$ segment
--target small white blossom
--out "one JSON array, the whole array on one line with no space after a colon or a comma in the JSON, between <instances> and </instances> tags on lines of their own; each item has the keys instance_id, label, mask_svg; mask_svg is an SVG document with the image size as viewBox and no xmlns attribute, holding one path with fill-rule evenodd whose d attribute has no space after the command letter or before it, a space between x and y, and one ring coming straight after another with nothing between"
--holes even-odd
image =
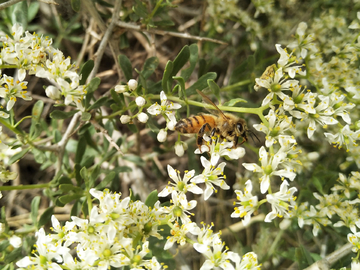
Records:
<instances>
[{"instance_id":1,"label":"small white blossom","mask_svg":"<svg viewBox=\"0 0 360 270\"><path fill-rule=\"evenodd\" d=\"M284 217L282 216L290 217L289 213L289 207L293 208L295 205L295 199L297 198L292 195L298 190L294 187L290 187L292 188L288 189L288 183L285 179L280 187L280 191L277 192L272 194L267 194L266 198L269 203L270 203L272 207L272 211L266 215L264 222L271 222L274 218L279 217Z\"/></svg>"},{"instance_id":2,"label":"small white blossom","mask_svg":"<svg viewBox=\"0 0 360 270\"><path fill-rule=\"evenodd\" d=\"M161 90L160 96L161 102L161 106L157 103L154 104L150 106L147 110L148 113L152 115L157 115L162 114L166 119L168 123L168 121L172 122L171 126L174 127L176 123L176 119L173 110L175 110L181 108L181 105L176 103L170 102L169 103L166 95L163 90L162 92Z\"/></svg>"},{"instance_id":3,"label":"small white blossom","mask_svg":"<svg viewBox=\"0 0 360 270\"><path fill-rule=\"evenodd\" d=\"M214 191L217 192L217 191L214 187L214 185L218 186L223 189L226 190L231 188L226 184L224 180L226 177L223 173L224 168L226 164L225 162L220 163L217 167L213 166L210 161L209 161L205 158L203 156L200 158L202 164L204 168L202 174L195 176L191 181L191 182L196 183L205 183L206 187L205 191L204 192L204 200L206 200L211 196Z\"/></svg>"},{"instance_id":4,"label":"small white blossom","mask_svg":"<svg viewBox=\"0 0 360 270\"><path fill-rule=\"evenodd\" d=\"M116 85L114 91L115 89L115 92L119 93L123 93L127 91L127 86L125 85Z\"/></svg>"},{"instance_id":5,"label":"small white blossom","mask_svg":"<svg viewBox=\"0 0 360 270\"><path fill-rule=\"evenodd\" d=\"M140 122L145 123L147 122L149 117L148 116L146 113L142 112L137 116L137 117Z\"/></svg>"},{"instance_id":6,"label":"small white blossom","mask_svg":"<svg viewBox=\"0 0 360 270\"><path fill-rule=\"evenodd\" d=\"M19 237L15 235L14 235L10 237L9 240L10 244L15 248L19 248L20 247L22 243L22 239Z\"/></svg>"},{"instance_id":7,"label":"small white blossom","mask_svg":"<svg viewBox=\"0 0 360 270\"><path fill-rule=\"evenodd\" d=\"M126 124L130 122L131 121L131 117L128 115L123 115L120 117L120 121L122 124Z\"/></svg>"},{"instance_id":8,"label":"small white blossom","mask_svg":"<svg viewBox=\"0 0 360 270\"><path fill-rule=\"evenodd\" d=\"M169 182L167 186L158 194L159 197L163 197L167 196L175 190L181 193L191 192L195 194L202 194L203 190L200 188L194 183L189 183L190 179L194 176L196 170L186 171L183 178L180 177L180 172L175 170L169 165L168 164L167 168L169 176L175 183L173 183Z\"/></svg>"},{"instance_id":9,"label":"small white blossom","mask_svg":"<svg viewBox=\"0 0 360 270\"><path fill-rule=\"evenodd\" d=\"M278 169L279 165L283 162L286 155L281 149L274 155L269 155L266 150L264 146L262 146L259 151L259 159L261 162L261 167L254 163L243 163L243 165L248 171L259 172L263 174L259 179L260 181L261 193L265 194L270 186L270 177L276 175L282 177L286 177L292 181L295 177L297 175L293 172L283 169Z\"/></svg>"},{"instance_id":10,"label":"small white blossom","mask_svg":"<svg viewBox=\"0 0 360 270\"><path fill-rule=\"evenodd\" d=\"M239 207L235 207L235 210L231 215L232 218L244 218L242 221L243 225L245 226L249 224L252 213L257 209L258 205L258 200L257 196L254 196L251 194L252 190L252 184L251 180L247 180L245 184L244 193L243 192L239 190L235 190L235 192L239 201L238 204L240 205Z\"/></svg>"},{"instance_id":11,"label":"small white blossom","mask_svg":"<svg viewBox=\"0 0 360 270\"><path fill-rule=\"evenodd\" d=\"M175 154L180 157L184 155L185 150L187 147L186 143L182 142L176 142L174 148L175 150Z\"/></svg>"},{"instance_id":12,"label":"small white blossom","mask_svg":"<svg viewBox=\"0 0 360 270\"><path fill-rule=\"evenodd\" d=\"M50 85L52 86L48 86L45 90L46 95L50 98L54 100L59 100L61 97L61 92L57 87Z\"/></svg>"},{"instance_id":13,"label":"small white blossom","mask_svg":"<svg viewBox=\"0 0 360 270\"><path fill-rule=\"evenodd\" d=\"M157 140L160 142L165 142L167 137L167 131L165 129L161 129L158 134L157 136Z\"/></svg>"},{"instance_id":14,"label":"small white blossom","mask_svg":"<svg viewBox=\"0 0 360 270\"><path fill-rule=\"evenodd\" d=\"M137 88L138 84L138 82L136 80L132 79L131 78L128 82L128 86L131 91L135 90Z\"/></svg>"},{"instance_id":15,"label":"small white blossom","mask_svg":"<svg viewBox=\"0 0 360 270\"><path fill-rule=\"evenodd\" d=\"M135 103L136 103L138 107L140 107L144 106L146 102L145 98L144 98L140 96L135 99Z\"/></svg>"}]
</instances>

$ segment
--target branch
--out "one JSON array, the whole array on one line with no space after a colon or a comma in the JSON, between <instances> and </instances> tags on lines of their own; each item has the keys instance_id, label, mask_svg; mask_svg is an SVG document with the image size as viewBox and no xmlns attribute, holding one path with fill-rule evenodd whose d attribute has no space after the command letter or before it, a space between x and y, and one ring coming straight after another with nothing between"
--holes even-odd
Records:
<instances>
[{"instance_id":1,"label":"branch","mask_svg":"<svg viewBox=\"0 0 360 270\"><path fill-rule=\"evenodd\" d=\"M337 250L327 256L323 259L319 261L316 262L310 266L304 269L305 270L326 270L330 269L330 266L342 258L350 253L353 246L351 243L347 243Z\"/></svg>"},{"instance_id":2,"label":"branch","mask_svg":"<svg viewBox=\"0 0 360 270\"><path fill-rule=\"evenodd\" d=\"M137 31L142 31L156 34L161 35L168 35L182 38L191 39L199 41L207 41L224 45L228 45L228 43L218 40L210 38L197 36L191 35L187 33L181 33L177 32L167 31L156 29L143 29L138 25L128 23L120 21L117 21L116 24L120 27L129 29Z\"/></svg>"}]
</instances>

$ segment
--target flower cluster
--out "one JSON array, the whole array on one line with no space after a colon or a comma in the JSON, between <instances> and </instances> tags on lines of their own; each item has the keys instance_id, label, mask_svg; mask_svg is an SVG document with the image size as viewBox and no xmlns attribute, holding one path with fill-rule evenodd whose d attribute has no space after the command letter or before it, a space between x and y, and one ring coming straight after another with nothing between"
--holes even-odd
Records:
<instances>
[{"instance_id":1,"label":"flower cluster","mask_svg":"<svg viewBox=\"0 0 360 270\"><path fill-rule=\"evenodd\" d=\"M105 270L111 267L121 267L126 266L130 269L165 269L167 268L154 257L151 257L149 237L163 238L159 233L159 224L166 224L171 225L171 235L167 239L164 250L171 248L175 242L182 245L188 242L187 234L197 235L198 240L193 243L194 249L205 256L206 260L200 269L207 270L217 266L226 269L235 269L239 270L252 269L259 269L256 254L252 252L245 254L242 258L234 252L223 251L224 246L219 233L213 233L210 226L201 228L185 216L178 215L186 199L185 193L173 191L173 207L169 213L169 207L161 207L158 200L151 208L140 201L131 201L129 197L122 199L120 194L109 193L106 189L103 193L92 188L89 193L99 201L99 205L92 208L88 219L84 219L73 216L71 221L67 222L62 227L56 217L52 216L52 226L53 233L46 235L44 229L40 229L37 233L36 251L33 256L27 256L16 263L20 269L98 269ZM169 166L170 177L178 179L174 170ZM230 263L229 259L234 263L235 267ZM12 240L15 245L17 238ZM179 180L177 186L181 186Z\"/></svg>"},{"instance_id":2,"label":"flower cluster","mask_svg":"<svg viewBox=\"0 0 360 270\"><path fill-rule=\"evenodd\" d=\"M0 79L0 97L6 100L6 110L10 111L13 107L18 97L27 100L33 99L26 90L27 88L26 74L32 75L49 80L53 85L48 86L45 91L46 95L52 99L59 100L63 95L65 98L64 102L66 105L75 104L79 110L84 110L82 102L86 93L86 86L79 84L80 80L80 76L75 71L75 66L71 64L70 58L65 58L61 51L51 46L52 40L47 37L40 37L35 34L30 34L28 31L24 32L22 25L16 24L12 28L12 36L1 36L0 39L4 46L1 50L0 55L0 64L19 69L15 78L4 74ZM4 112L0 114L1 117L9 117L8 113Z\"/></svg>"}]
</instances>

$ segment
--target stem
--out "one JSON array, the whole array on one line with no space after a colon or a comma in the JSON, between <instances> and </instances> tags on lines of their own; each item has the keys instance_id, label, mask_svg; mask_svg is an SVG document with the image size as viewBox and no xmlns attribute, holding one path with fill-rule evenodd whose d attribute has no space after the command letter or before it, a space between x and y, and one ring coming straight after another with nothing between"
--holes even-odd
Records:
<instances>
[{"instance_id":1,"label":"stem","mask_svg":"<svg viewBox=\"0 0 360 270\"><path fill-rule=\"evenodd\" d=\"M50 183L46 183L46 184L27 185L9 186L2 186L0 187L0 191L11 190L24 190L33 189L44 188L48 188L50 187Z\"/></svg>"},{"instance_id":2,"label":"stem","mask_svg":"<svg viewBox=\"0 0 360 270\"><path fill-rule=\"evenodd\" d=\"M18 135L22 135L22 132L17 129L17 128L13 126L4 119L2 118L0 118L0 123L10 130L14 133Z\"/></svg>"},{"instance_id":3,"label":"stem","mask_svg":"<svg viewBox=\"0 0 360 270\"><path fill-rule=\"evenodd\" d=\"M231 85L229 85L225 87L221 88L221 91L229 91L233 89L234 88L241 86L246 85L252 82L250 81L252 80L245 80Z\"/></svg>"}]
</instances>

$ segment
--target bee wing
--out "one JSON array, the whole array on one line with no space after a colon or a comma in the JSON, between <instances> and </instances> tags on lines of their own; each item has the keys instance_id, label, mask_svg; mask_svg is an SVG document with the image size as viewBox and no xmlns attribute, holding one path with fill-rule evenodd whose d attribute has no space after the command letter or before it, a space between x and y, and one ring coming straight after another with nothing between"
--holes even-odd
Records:
<instances>
[{"instance_id":1,"label":"bee wing","mask_svg":"<svg viewBox=\"0 0 360 270\"><path fill-rule=\"evenodd\" d=\"M227 120L228 118L217 106L214 102L212 102L208 96L207 96L202 92L198 90L196 90L198 94L200 94L202 97L204 102L209 104L213 106L214 108L213 110L206 108L207 109L212 113L213 113L222 117L222 118Z\"/></svg>"}]
</instances>

